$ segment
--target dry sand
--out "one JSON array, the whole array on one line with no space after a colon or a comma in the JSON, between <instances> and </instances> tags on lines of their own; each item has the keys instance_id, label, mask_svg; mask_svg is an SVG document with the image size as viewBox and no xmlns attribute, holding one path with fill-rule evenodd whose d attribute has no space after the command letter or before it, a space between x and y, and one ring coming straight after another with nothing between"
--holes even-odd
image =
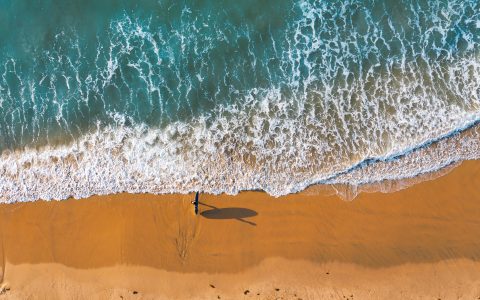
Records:
<instances>
[{"instance_id":1,"label":"dry sand","mask_svg":"<svg viewBox=\"0 0 480 300\"><path fill-rule=\"evenodd\" d=\"M1 254L3 259L3 297L10 299L458 299L480 299L480 161L468 161L446 175L393 193L362 193L353 201L347 202L323 189L313 188L300 194L274 198L260 192L244 192L237 196L201 195L200 216L195 216L191 205L192 195L130 195L96 196L89 199L0 205Z\"/></svg>"}]
</instances>

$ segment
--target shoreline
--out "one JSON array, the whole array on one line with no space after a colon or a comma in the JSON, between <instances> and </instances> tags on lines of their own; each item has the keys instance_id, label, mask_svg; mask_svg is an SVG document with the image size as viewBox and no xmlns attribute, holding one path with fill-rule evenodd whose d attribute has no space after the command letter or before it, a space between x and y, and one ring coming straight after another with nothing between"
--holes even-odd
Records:
<instances>
[{"instance_id":1,"label":"shoreline","mask_svg":"<svg viewBox=\"0 0 480 300\"><path fill-rule=\"evenodd\" d=\"M480 297L480 262L480 224L477 219L480 212L480 161L467 161L444 176L391 193L374 192L360 193L354 201L344 201L329 192L302 193L275 198L261 192L243 192L236 196L200 195L200 216L194 216L190 201L194 195L129 195L94 196L84 200L44 201L0 205L4 285L10 289L3 294L9 299L20 299L34 295L49 295L54 290L57 299L72 297L106 299L140 295L146 299L211 299L217 296L227 299L255 296L254 291L272 300L279 295L287 299L314 299L331 295L335 299L354 295L356 299L373 298L463 298Z\"/></svg>"},{"instance_id":2,"label":"shoreline","mask_svg":"<svg viewBox=\"0 0 480 300\"><path fill-rule=\"evenodd\" d=\"M480 148L480 125L476 123L460 131L456 130L438 140L425 143L403 154L397 154L390 158L366 158L353 166L329 176L306 169L300 169L290 174L283 172L266 175L258 171L258 166L248 166L241 159L232 161L219 154L210 157L211 161L217 161L218 165L208 162L206 171L187 165L182 161L168 161L167 166L160 172L153 166L143 164L137 165L135 160L130 162L128 153L120 153L120 149L125 146L121 141L125 138L132 138L127 135L117 137L113 144L100 144L98 135L92 144L78 141L76 146L54 148L38 153L32 150L3 154L0 170L4 177L0 181L1 202L10 203L17 201L27 202L39 199L62 200L69 198L83 199L97 195L107 196L121 191L131 193L149 193L157 195L168 195L175 191L183 194L201 189L206 193L217 195L233 195L247 191L263 191L278 198L284 193L299 193L312 186L326 184L346 184L354 186L373 185L386 180L407 180L437 171L465 160L478 159ZM142 149L144 145L136 151L150 151L146 157L139 158L139 162L159 159L150 149Z\"/></svg>"}]
</instances>

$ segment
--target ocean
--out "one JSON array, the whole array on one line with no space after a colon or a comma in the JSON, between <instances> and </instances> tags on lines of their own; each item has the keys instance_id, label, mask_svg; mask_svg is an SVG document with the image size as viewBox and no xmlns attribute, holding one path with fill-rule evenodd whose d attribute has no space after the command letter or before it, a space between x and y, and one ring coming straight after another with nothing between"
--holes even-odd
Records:
<instances>
[{"instance_id":1,"label":"ocean","mask_svg":"<svg viewBox=\"0 0 480 300\"><path fill-rule=\"evenodd\" d=\"M357 185L391 179L400 179L438 170L455 162L480 158L480 132L462 136L461 131L477 124L480 119L480 1L476 0L322 0L224 0L139 0L0 0L0 202L8 202L74 198L122 192L155 194L201 192L235 194L243 190L262 190L275 196L298 192L313 184L339 183Z\"/></svg>"}]
</instances>

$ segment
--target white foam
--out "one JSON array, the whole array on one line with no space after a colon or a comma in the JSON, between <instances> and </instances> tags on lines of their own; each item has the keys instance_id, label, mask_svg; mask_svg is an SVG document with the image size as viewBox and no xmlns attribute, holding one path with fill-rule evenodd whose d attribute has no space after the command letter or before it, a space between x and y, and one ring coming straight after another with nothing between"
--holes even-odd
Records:
<instances>
[{"instance_id":1,"label":"white foam","mask_svg":"<svg viewBox=\"0 0 480 300\"><path fill-rule=\"evenodd\" d=\"M48 147L40 150L29 149L11 153L4 153L0 160L0 193L2 202L29 201L40 199L65 199L69 197L84 198L94 194L106 194L122 192L141 193L186 193L199 190L215 194L222 193L235 194L242 190L264 190L273 195L278 196L299 191L314 183L337 183L360 184L368 182L411 177L421 173L434 171L456 161L479 158L480 150L480 131L477 127L467 136L456 135L428 147L424 147L399 158L369 164L333 177L335 172L323 173L301 161L302 157L308 157L308 148L297 148L285 163L281 163L275 153L267 155L257 155L255 163L247 157L226 148L224 152L219 152L216 137L199 122L196 127L186 127L182 124L174 124L162 130L155 130L140 126L133 129L109 127L88 135L69 146ZM193 140L193 144L184 144L184 139Z\"/></svg>"}]
</instances>

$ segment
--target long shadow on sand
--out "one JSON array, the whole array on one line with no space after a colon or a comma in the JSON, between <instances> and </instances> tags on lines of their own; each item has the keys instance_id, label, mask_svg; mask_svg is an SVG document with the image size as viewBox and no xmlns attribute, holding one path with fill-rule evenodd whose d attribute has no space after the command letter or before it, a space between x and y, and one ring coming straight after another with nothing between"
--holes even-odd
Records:
<instances>
[{"instance_id":1,"label":"long shadow on sand","mask_svg":"<svg viewBox=\"0 0 480 300\"><path fill-rule=\"evenodd\" d=\"M6 275L12 265L55 263L78 269L89 269L123 265L145 266L175 272L235 273L244 271L270 258L278 257L290 260L310 261L320 265L332 262L358 265L362 267L378 269L403 265L448 262L458 259L480 262L480 161L467 161L447 175L394 193L363 193L351 202L346 202L333 195L311 195L299 193L277 199L260 192L242 192L235 196L204 195L199 207L202 214L194 217L190 201L194 195L119 194L106 196L94 196L85 200L41 201L26 203L0 204L0 258L7 262ZM188 251L189 259L179 259L178 239Z\"/></svg>"},{"instance_id":2,"label":"long shadow on sand","mask_svg":"<svg viewBox=\"0 0 480 300\"><path fill-rule=\"evenodd\" d=\"M204 217L208 219L235 219L253 226L256 226L256 223L249 221L243 219L256 216L259 214L255 211L250 209L237 207L220 208L200 202L198 203L201 205L206 206L212 209L201 212L200 214Z\"/></svg>"}]
</instances>

